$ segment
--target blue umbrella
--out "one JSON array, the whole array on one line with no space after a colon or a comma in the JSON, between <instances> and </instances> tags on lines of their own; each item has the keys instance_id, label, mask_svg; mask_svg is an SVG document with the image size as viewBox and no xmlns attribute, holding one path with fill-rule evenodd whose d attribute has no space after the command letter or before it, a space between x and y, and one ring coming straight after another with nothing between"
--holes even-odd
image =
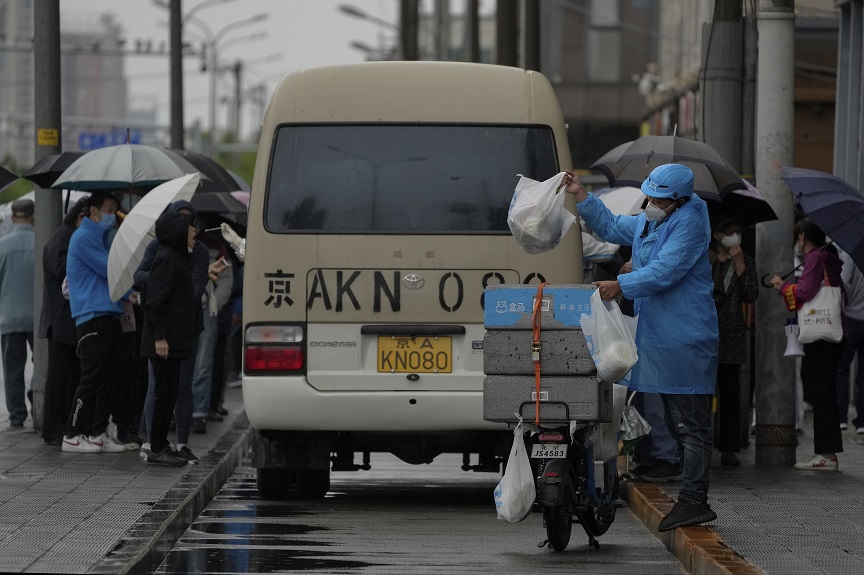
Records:
<instances>
[{"instance_id":1,"label":"blue umbrella","mask_svg":"<svg viewBox=\"0 0 864 575\"><path fill-rule=\"evenodd\" d=\"M859 191L843 180L833 175L816 170L791 167L783 167L782 178L792 191L801 209L834 243L847 252L858 268L864 270L864 197Z\"/></svg>"}]
</instances>

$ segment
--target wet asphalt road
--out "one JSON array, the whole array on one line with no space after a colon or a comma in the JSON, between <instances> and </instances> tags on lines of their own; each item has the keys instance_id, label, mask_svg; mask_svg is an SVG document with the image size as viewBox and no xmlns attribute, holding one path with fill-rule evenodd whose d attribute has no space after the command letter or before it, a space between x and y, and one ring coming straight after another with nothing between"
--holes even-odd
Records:
<instances>
[{"instance_id":1,"label":"wet asphalt road","mask_svg":"<svg viewBox=\"0 0 864 575\"><path fill-rule=\"evenodd\" d=\"M536 545L546 538L541 515L535 513L518 525L496 520L492 492L499 479L497 474L462 472L460 455L441 455L431 465L411 466L389 455L372 455L372 471L332 473L331 490L323 501L285 502L262 501L257 494L254 469L241 465L169 554L156 573L291 573L295 572L377 574L536 574L570 573L603 574L682 574L680 562L626 509L619 510L615 523L601 539L599 551L587 546L587 535L575 524L568 549L560 553Z\"/></svg>"}]
</instances>

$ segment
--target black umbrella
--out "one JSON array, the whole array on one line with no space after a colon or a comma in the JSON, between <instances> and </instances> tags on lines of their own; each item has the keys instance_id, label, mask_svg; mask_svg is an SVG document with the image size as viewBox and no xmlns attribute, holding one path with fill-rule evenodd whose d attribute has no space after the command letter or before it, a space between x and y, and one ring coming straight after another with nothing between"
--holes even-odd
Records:
<instances>
[{"instance_id":1,"label":"black umbrella","mask_svg":"<svg viewBox=\"0 0 864 575\"><path fill-rule=\"evenodd\" d=\"M791 167L783 167L782 178L792 191L801 209L834 243L847 252L858 268L864 270L864 196L849 184L836 176L816 170Z\"/></svg>"},{"instance_id":2,"label":"black umbrella","mask_svg":"<svg viewBox=\"0 0 864 575\"><path fill-rule=\"evenodd\" d=\"M41 188L45 189L50 188L53 184L68 167L76 160L87 152L81 151L67 151L59 154L48 155L42 158L26 171L21 177L32 182Z\"/></svg>"},{"instance_id":3,"label":"black umbrella","mask_svg":"<svg viewBox=\"0 0 864 575\"><path fill-rule=\"evenodd\" d=\"M240 190L240 185L226 168L223 167L210 157L203 154L186 150L172 149L170 150L187 161L201 173L203 177L199 188L196 193L228 192Z\"/></svg>"},{"instance_id":4,"label":"black umbrella","mask_svg":"<svg viewBox=\"0 0 864 575\"><path fill-rule=\"evenodd\" d=\"M0 163L0 190L4 189L8 186L20 178L15 174L4 165L5 164Z\"/></svg>"},{"instance_id":5,"label":"black umbrella","mask_svg":"<svg viewBox=\"0 0 864 575\"><path fill-rule=\"evenodd\" d=\"M664 164L673 163L684 164L694 171L694 191L704 200L722 200L733 190L746 188L739 174L712 148L708 144L675 136L643 136L636 140L615 147L589 167L592 171L604 174L612 187L629 186L639 187L654 168Z\"/></svg>"},{"instance_id":6,"label":"black umbrella","mask_svg":"<svg viewBox=\"0 0 864 575\"><path fill-rule=\"evenodd\" d=\"M192 197L190 202L193 208L198 212L210 212L222 214L245 214L247 210L246 206L232 196L230 192L203 192L199 189Z\"/></svg>"},{"instance_id":7,"label":"black umbrella","mask_svg":"<svg viewBox=\"0 0 864 575\"><path fill-rule=\"evenodd\" d=\"M728 218L734 218L741 226L746 227L762 222L777 219L777 215L770 205L752 185L745 181L746 188L742 190L735 190L727 195L720 201L707 201L707 205L711 222L713 226Z\"/></svg>"}]
</instances>

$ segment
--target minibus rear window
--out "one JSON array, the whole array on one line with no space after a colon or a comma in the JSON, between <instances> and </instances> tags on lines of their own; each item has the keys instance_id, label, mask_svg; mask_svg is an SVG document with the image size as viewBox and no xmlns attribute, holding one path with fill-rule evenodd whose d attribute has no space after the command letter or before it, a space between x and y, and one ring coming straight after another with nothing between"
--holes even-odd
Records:
<instances>
[{"instance_id":1,"label":"minibus rear window","mask_svg":"<svg viewBox=\"0 0 864 575\"><path fill-rule=\"evenodd\" d=\"M277 130L266 190L265 228L272 233L300 232L327 233L510 233L506 221L508 207L520 173L537 180L549 179L559 171L553 133L548 126L520 125L357 125L283 125Z\"/></svg>"}]
</instances>

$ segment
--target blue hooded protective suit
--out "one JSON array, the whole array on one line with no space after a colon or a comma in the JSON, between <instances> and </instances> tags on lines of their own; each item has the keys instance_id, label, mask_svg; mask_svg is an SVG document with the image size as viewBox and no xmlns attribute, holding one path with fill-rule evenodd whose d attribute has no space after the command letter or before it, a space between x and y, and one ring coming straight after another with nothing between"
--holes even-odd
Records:
<instances>
[{"instance_id":1,"label":"blue hooded protective suit","mask_svg":"<svg viewBox=\"0 0 864 575\"><path fill-rule=\"evenodd\" d=\"M634 301L635 313L638 317L636 341L639 358L631 373L630 388L638 391L671 394L713 394L717 369L719 337L716 308L712 298L713 286L708 250L711 233L706 203L696 195L661 222L651 222L643 238L647 216L614 216L599 199L590 194L587 199L578 204L579 214L604 241L633 246L632 273L619 275L617 279L625 297Z\"/></svg>"}]
</instances>

